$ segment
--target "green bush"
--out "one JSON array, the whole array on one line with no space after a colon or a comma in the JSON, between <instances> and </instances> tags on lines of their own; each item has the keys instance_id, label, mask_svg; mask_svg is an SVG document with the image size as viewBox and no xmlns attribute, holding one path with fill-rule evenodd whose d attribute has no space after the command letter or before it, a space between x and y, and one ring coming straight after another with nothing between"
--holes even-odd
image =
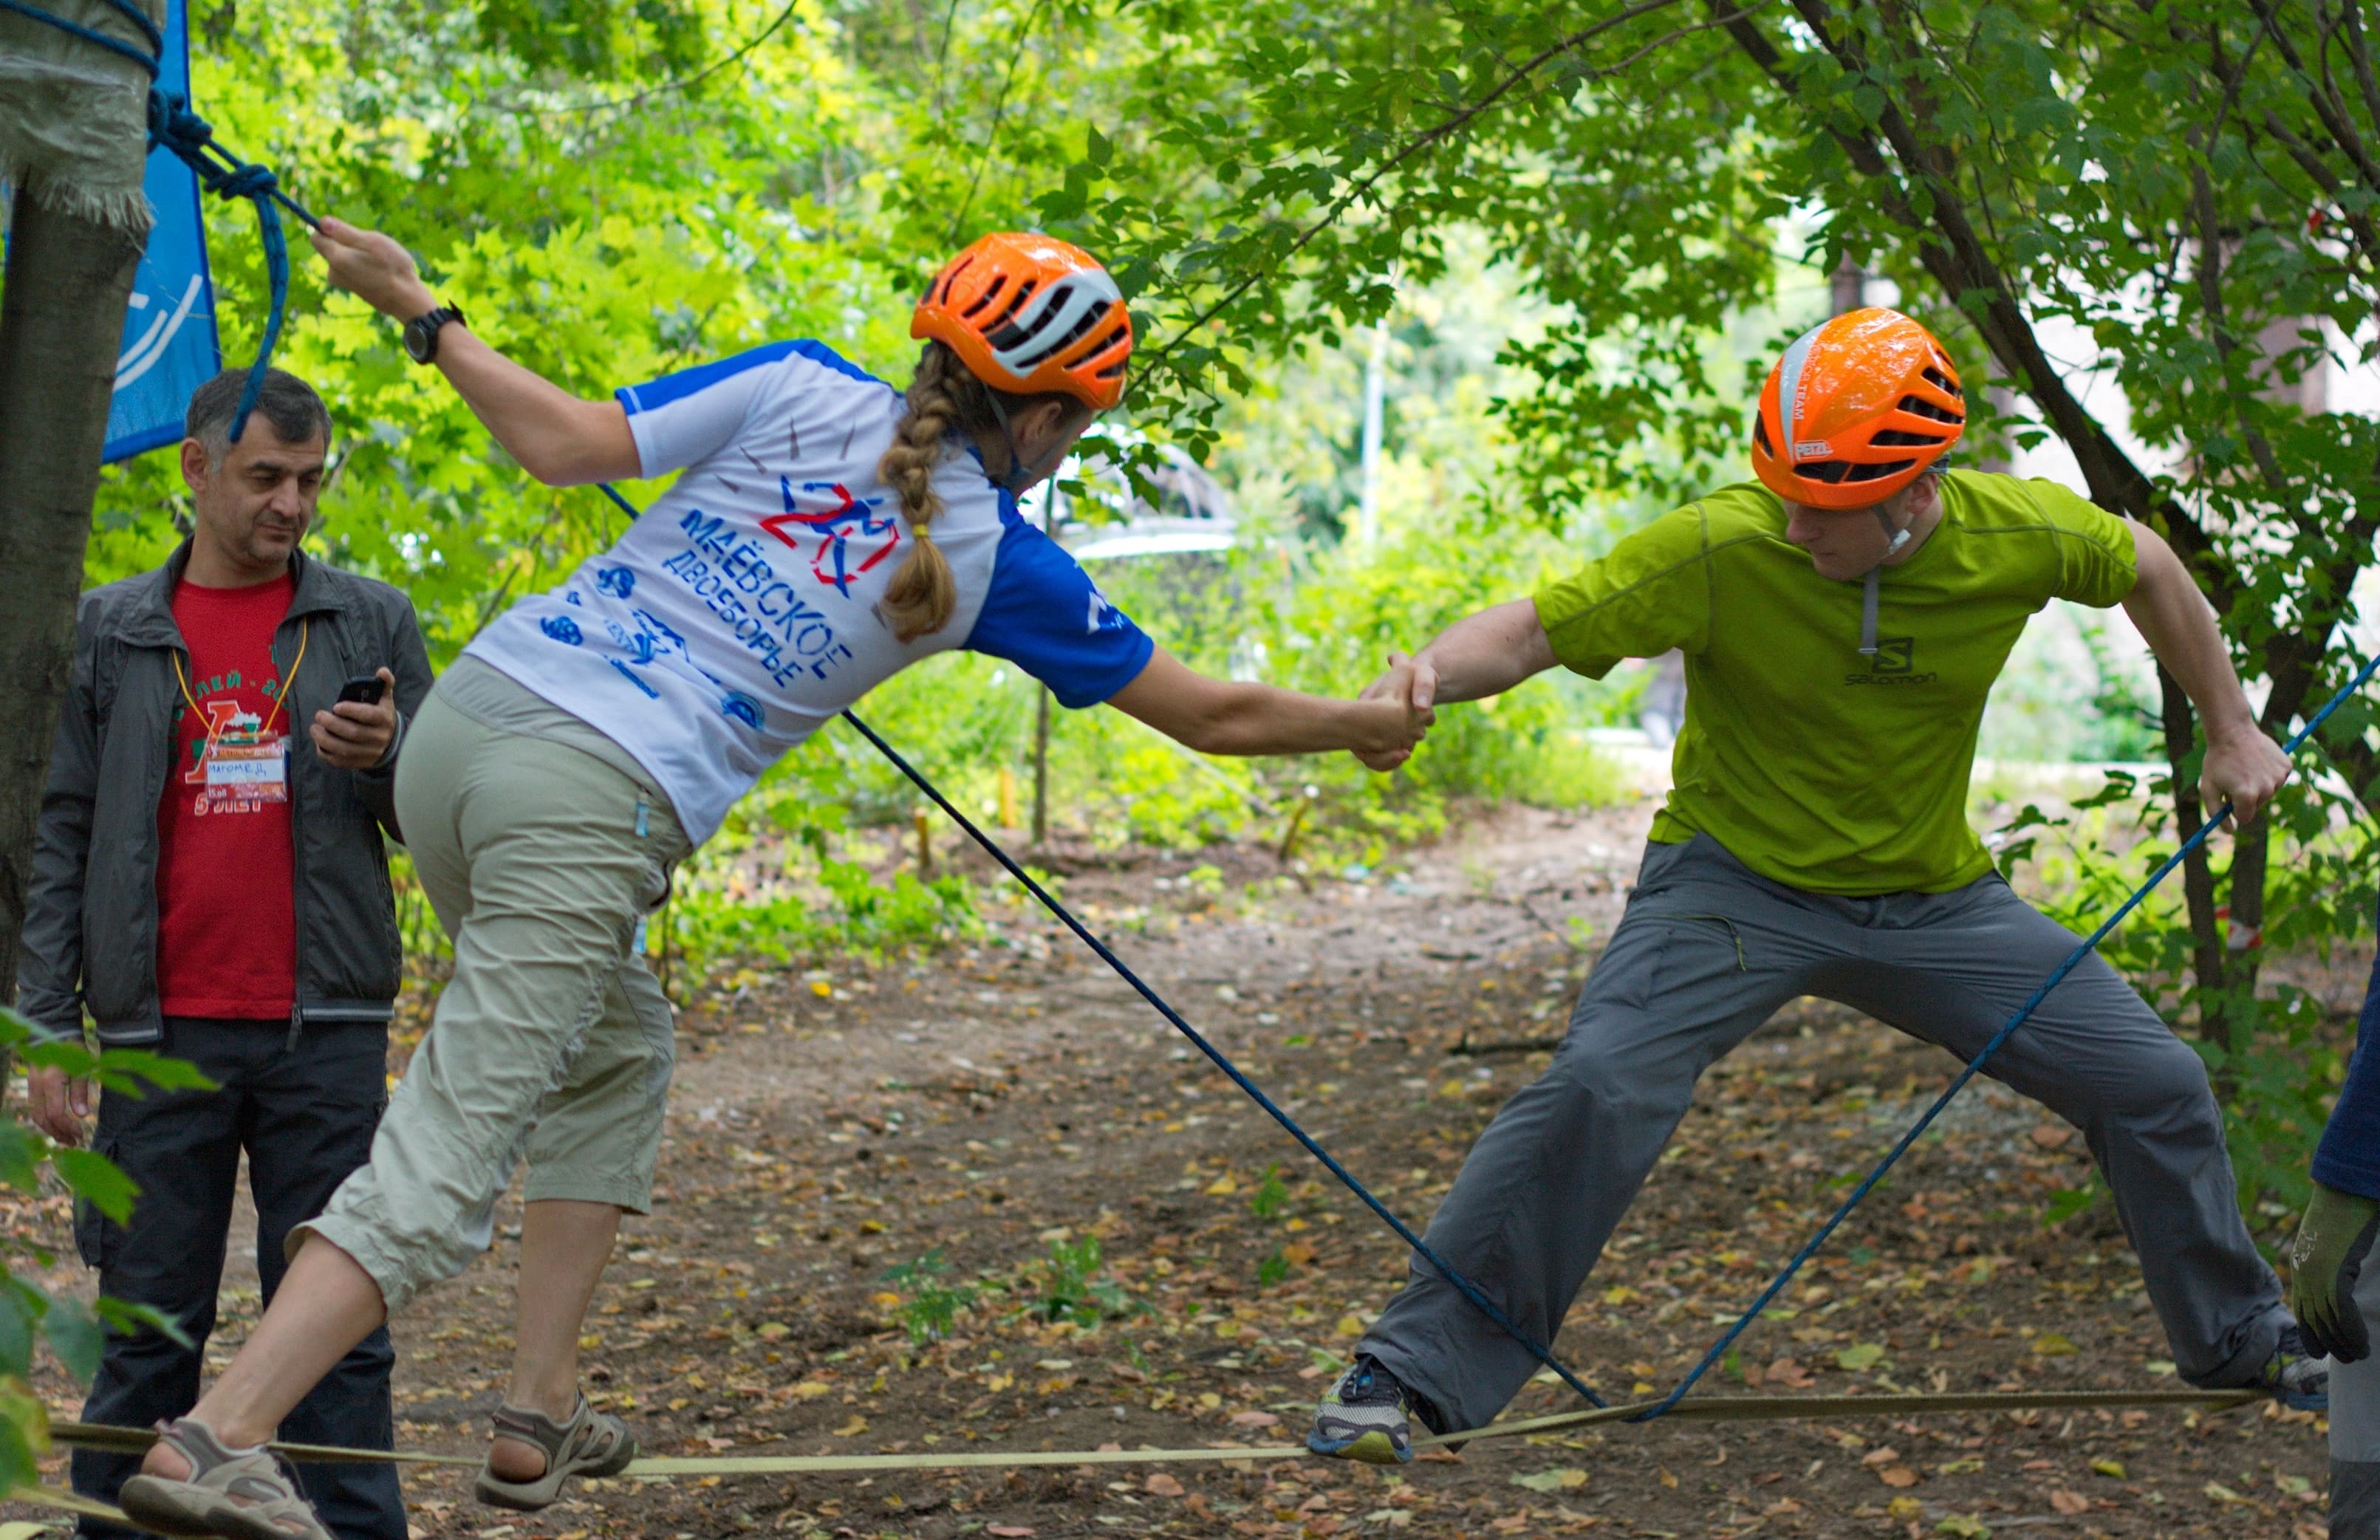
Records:
<instances>
[{"instance_id":1,"label":"green bush","mask_svg":"<svg viewBox=\"0 0 2380 1540\"><path fill-rule=\"evenodd\" d=\"M106 1331L156 1330L185 1345L188 1340L176 1322L152 1308L102 1297L90 1308L70 1298L50 1294L22 1267L47 1268L56 1264L54 1253L22 1237L12 1235L0 1242L6 1262L6 1282L0 1282L0 1493L36 1484L36 1461L48 1449L48 1414L30 1382L36 1341L43 1341L72 1376L87 1383L97 1370ZM28 1067L55 1069L93 1081L106 1095L140 1097L149 1089L212 1089L213 1085L185 1062L130 1049L90 1049L80 1043L52 1040L14 1012L0 1007L0 1053L14 1052ZM128 1219L139 1191L112 1162L93 1150L62 1146L23 1122L13 1110L0 1122L0 1182L30 1197L42 1194L46 1174L118 1224Z\"/></svg>"}]
</instances>

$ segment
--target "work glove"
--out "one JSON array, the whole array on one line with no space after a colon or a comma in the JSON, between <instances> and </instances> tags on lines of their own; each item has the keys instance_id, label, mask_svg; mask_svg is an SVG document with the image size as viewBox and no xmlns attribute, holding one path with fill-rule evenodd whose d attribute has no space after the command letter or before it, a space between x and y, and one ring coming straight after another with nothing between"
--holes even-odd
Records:
<instances>
[{"instance_id":1,"label":"work glove","mask_svg":"<svg viewBox=\"0 0 2380 1540\"><path fill-rule=\"evenodd\" d=\"M2341 1192L2316 1182L2292 1245L2289 1303L2309 1350L2345 1364L2362 1361L2372 1352L2369 1331L2353 1297L2360 1271L2380 1229L2380 1200Z\"/></svg>"}]
</instances>

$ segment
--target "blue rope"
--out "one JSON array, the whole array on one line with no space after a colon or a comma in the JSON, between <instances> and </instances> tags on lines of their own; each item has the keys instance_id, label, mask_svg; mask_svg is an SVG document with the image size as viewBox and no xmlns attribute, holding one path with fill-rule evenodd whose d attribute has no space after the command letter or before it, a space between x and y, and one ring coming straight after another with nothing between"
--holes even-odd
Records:
<instances>
[{"instance_id":1,"label":"blue rope","mask_svg":"<svg viewBox=\"0 0 2380 1540\"><path fill-rule=\"evenodd\" d=\"M2054 970L1881 1159L1739 1318L1712 1345L1694 1366L1662 1401L1629 1420L1649 1421L1670 1412L1756 1319L1963 1088L2000 1049L2056 987L2120 924L2176 867L2208 839L2232 810L2228 801L2167 859ZM2376 655L2283 746L2284 754L2292 754L2380 669L2380 655Z\"/></svg>"},{"instance_id":2,"label":"blue rope","mask_svg":"<svg viewBox=\"0 0 2380 1540\"><path fill-rule=\"evenodd\" d=\"M310 226L319 228L319 220L281 190L271 169L233 156L215 141L212 126L189 109L186 99L166 95L153 84L160 73L164 40L161 31L133 0L108 0L115 9L134 24L151 45L146 53L119 39L19 0L0 0L0 8L40 21L136 62L152 79L147 103L148 147L164 147L190 167L206 189L225 199L249 199L256 208L270 290L270 307L258 354L249 370L230 427L229 442L239 443L283 330L290 273L285 237L274 203L284 206Z\"/></svg>"},{"instance_id":3,"label":"blue rope","mask_svg":"<svg viewBox=\"0 0 2380 1540\"><path fill-rule=\"evenodd\" d=\"M162 56L164 46L164 34L158 25L151 19L144 9L131 0L109 0L109 4L135 26L147 40L152 53Z\"/></svg>"},{"instance_id":4,"label":"blue rope","mask_svg":"<svg viewBox=\"0 0 2380 1540\"><path fill-rule=\"evenodd\" d=\"M142 67L153 79L159 72L158 54L162 53L163 42L150 19L128 0L112 0L115 6L138 23L153 45L148 54L116 38L18 0L0 0L0 9L5 9L47 24L128 59Z\"/></svg>"},{"instance_id":5,"label":"blue rope","mask_svg":"<svg viewBox=\"0 0 2380 1540\"><path fill-rule=\"evenodd\" d=\"M999 844L945 796L938 787L848 709L842 716L1120 976L1413 1249L1451 1282L1464 1297L1592 1406L1607 1406L1603 1399L1485 1296L1478 1287L1445 1261L1210 1041L1202 1035ZM633 519L639 512L608 481L600 489Z\"/></svg>"}]
</instances>

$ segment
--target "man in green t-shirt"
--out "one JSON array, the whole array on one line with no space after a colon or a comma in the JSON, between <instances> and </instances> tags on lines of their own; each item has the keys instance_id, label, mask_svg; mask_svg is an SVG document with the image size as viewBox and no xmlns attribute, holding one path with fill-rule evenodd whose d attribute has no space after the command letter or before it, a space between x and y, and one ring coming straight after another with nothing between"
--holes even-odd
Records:
<instances>
[{"instance_id":1,"label":"man in green t-shirt","mask_svg":"<svg viewBox=\"0 0 2380 1540\"><path fill-rule=\"evenodd\" d=\"M1833 319L1788 348L1766 385L1751 446L1758 478L1667 514L1566 581L1455 624L1413 660L1415 699L1468 700L1498 694L1558 663L1598 678L1621 659L1682 650L1688 687L1673 778L1622 922L1593 971L1549 1071L1513 1097L1477 1142L1427 1231L1427 1243L1538 1342L1552 1342L1572 1300L1685 1110L1699 1073L1802 994L1836 1000L1970 1059L2075 945L2075 937L2014 896L1963 817L1972 762L1986 696L2028 617L2055 597L2104 608L2119 602L2196 707L2207 736L2203 794L2252 820L2289 774L2288 760L2256 725L2206 601L2163 540L2047 482L1941 468L1965 416L1954 366L1925 327L1895 311L1867 309ZM2055 989L1986 1070L2080 1127L2112 1194L2182 1376L2200 1387L2264 1386L2295 1406L2326 1405L2327 1361L2310 1355L2238 1213L2221 1119L2198 1057L2095 954ZM1309 1447L1381 1463L1409 1459L1412 1417L1442 1433L1482 1426L1540 1366L1529 1352L1417 1258L1408 1283L1363 1338L1355 1363L1322 1399Z\"/></svg>"}]
</instances>

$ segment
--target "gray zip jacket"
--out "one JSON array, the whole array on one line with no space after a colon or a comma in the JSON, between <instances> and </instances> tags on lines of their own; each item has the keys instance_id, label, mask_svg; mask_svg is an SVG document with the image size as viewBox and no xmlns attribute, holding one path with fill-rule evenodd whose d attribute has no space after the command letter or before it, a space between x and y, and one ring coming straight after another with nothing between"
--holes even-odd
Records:
<instances>
[{"instance_id":1,"label":"gray zip jacket","mask_svg":"<svg viewBox=\"0 0 2380 1540\"><path fill-rule=\"evenodd\" d=\"M37 831L19 969L18 1010L40 1026L78 1037L87 1010L103 1044L122 1046L156 1042L163 1034L155 970L160 801L174 758L173 718L181 699L174 661L188 667L187 647L171 612L171 595L190 553L187 540L160 569L91 590L79 601L74 660ZM395 674L400 736L433 684L425 645L409 600L398 589L298 554L293 555L294 596L272 646L285 679L306 631L307 655L291 685L290 786L297 945L293 1035L307 1022L387 1021L399 988L401 957L382 833L401 840L392 802L395 753L375 770L347 771L323 762L305 730L316 711L329 709L345 681L387 665Z\"/></svg>"}]
</instances>

